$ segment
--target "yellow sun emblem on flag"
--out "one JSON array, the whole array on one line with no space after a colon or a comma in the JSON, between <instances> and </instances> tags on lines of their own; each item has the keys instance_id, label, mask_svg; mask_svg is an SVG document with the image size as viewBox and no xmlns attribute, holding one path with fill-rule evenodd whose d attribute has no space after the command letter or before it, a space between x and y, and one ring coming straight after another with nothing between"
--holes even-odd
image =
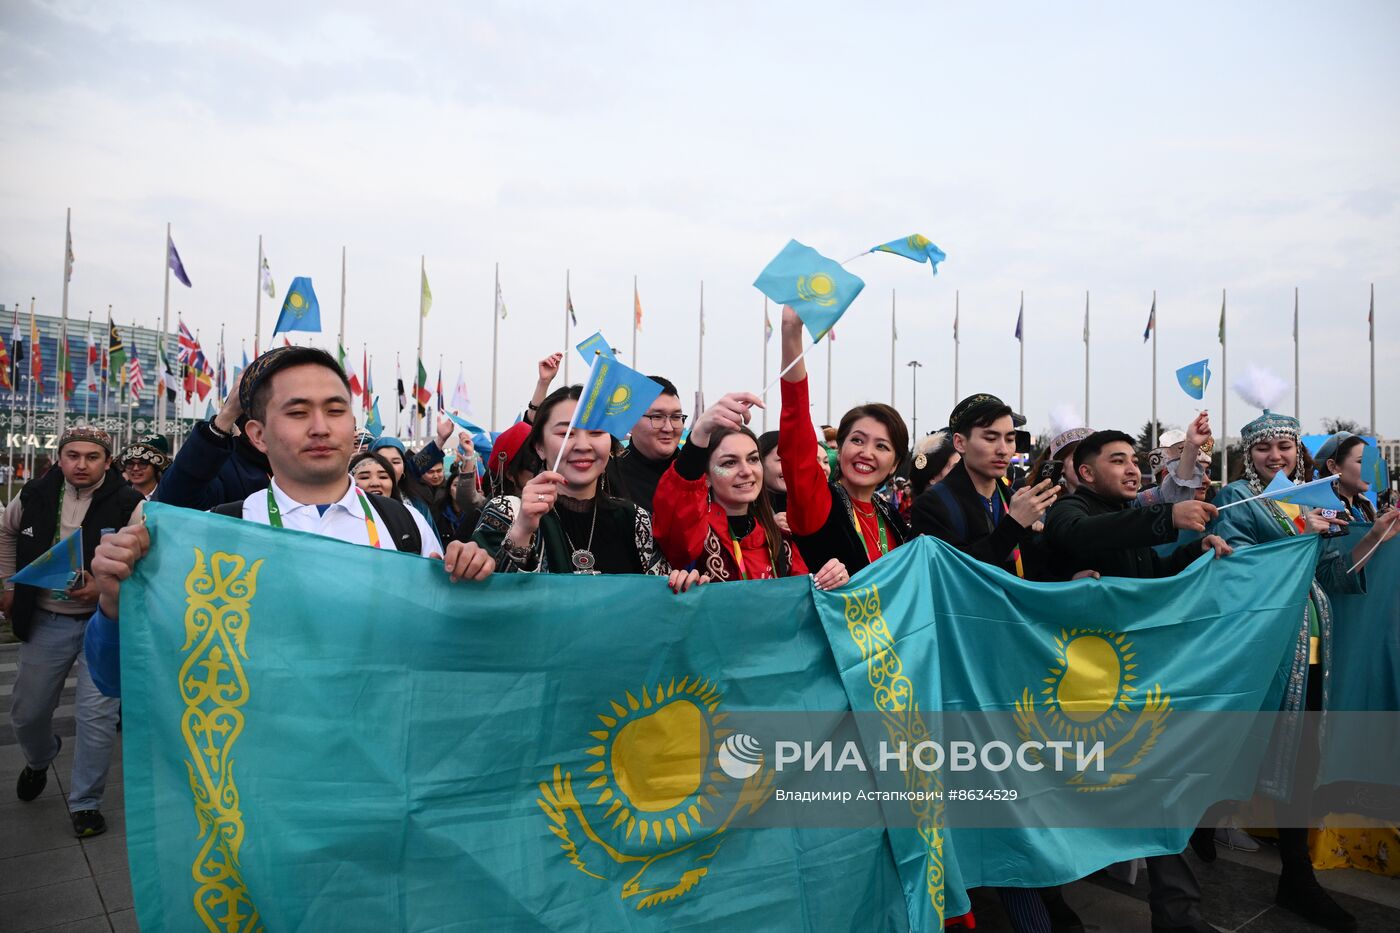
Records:
<instances>
[{"instance_id":1,"label":"yellow sun emblem on flag","mask_svg":"<svg viewBox=\"0 0 1400 933\"><path fill-rule=\"evenodd\" d=\"M596 715L601 727L588 733L595 743L582 751L593 762L583 767L579 780L589 780L585 788L576 790L572 771L555 764L551 780L540 783L537 801L570 864L580 872L603 881L621 881L620 898L637 898L638 911L673 900L694 888L707 873L733 819L757 810L771 795L774 771L760 763L743 782L730 778L722 766L722 751L733 730L723 728L722 693L713 681L687 677L626 692Z\"/></svg>"},{"instance_id":2,"label":"yellow sun emblem on flag","mask_svg":"<svg viewBox=\"0 0 1400 933\"><path fill-rule=\"evenodd\" d=\"M288 305L297 317L301 317L306 311L308 307L308 303L305 298L301 293L293 291L288 295L287 300Z\"/></svg>"},{"instance_id":3,"label":"yellow sun emblem on flag","mask_svg":"<svg viewBox=\"0 0 1400 933\"><path fill-rule=\"evenodd\" d=\"M825 273L817 273L811 276L799 276L796 285L798 295L802 300L811 302L824 307L833 306L836 302L836 284L830 275Z\"/></svg>"},{"instance_id":4,"label":"yellow sun emblem on flag","mask_svg":"<svg viewBox=\"0 0 1400 933\"><path fill-rule=\"evenodd\" d=\"M1193 387L1197 387L1202 386L1203 382L1202 378L1198 375L1194 375L1190 377L1190 382Z\"/></svg>"},{"instance_id":5,"label":"yellow sun emblem on flag","mask_svg":"<svg viewBox=\"0 0 1400 933\"><path fill-rule=\"evenodd\" d=\"M1170 696L1165 695L1160 684L1140 692L1139 662L1132 642L1124 635L1107 629L1062 629L1054 640L1055 662L1048 670L1037 701L1028 687L1016 702L1014 718L1022 741L1068 741L1090 745L1103 741L1105 767L1111 772L1103 783L1089 783L1096 779L1087 771L1077 773L1067 782L1089 792L1124 785L1136 776L1126 770L1139 764L1155 745L1170 713ZM1044 710L1049 726L1041 722L1040 710ZM1124 733L1122 728L1129 718L1133 721Z\"/></svg>"},{"instance_id":6,"label":"yellow sun emblem on flag","mask_svg":"<svg viewBox=\"0 0 1400 933\"><path fill-rule=\"evenodd\" d=\"M610 416L621 414L630 408L632 393L630 387L623 385L616 388L611 394L605 407L606 414Z\"/></svg>"},{"instance_id":7,"label":"yellow sun emblem on flag","mask_svg":"<svg viewBox=\"0 0 1400 933\"><path fill-rule=\"evenodd\" d=\"M913 249L923 251L931 244L930 240L922 234L915 234L906 238L907 244Z\"/></svg>"}]
</instances>

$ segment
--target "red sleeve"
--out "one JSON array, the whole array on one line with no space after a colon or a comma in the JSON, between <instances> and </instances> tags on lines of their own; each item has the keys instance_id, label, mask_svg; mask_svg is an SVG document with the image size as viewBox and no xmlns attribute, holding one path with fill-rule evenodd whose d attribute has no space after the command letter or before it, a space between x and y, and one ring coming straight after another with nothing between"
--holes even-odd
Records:
<instances>
[{"instance_id":1,"label":"red sleeve","mask_svg":"<svg viewBox=\"0 0 1400 933\"><path fill-rule=\"evenodd\" d=\"M787 520L794 536L811 535L824 525L831 512L832 498L826 477L817 462L818 447L814 428L811 421L808 386L809 381L805 378L798 382L780 381L782 399L778 449L787 490Z\"/></svg>"},{"instance_id":2,"label":"red sleeve","mask_svg":"<svg viewBox=\"0 0 1400 933\"><path fill-rule=\"evenodd\" d=\"M652 527L654 539L672 567L678 569L690 567L703 553L705 537L709 528L708 521L709 502L705 478L687 480L678 475L674 463L669 466L660 479L653 498Z\"/></svg>"}]
</instances>

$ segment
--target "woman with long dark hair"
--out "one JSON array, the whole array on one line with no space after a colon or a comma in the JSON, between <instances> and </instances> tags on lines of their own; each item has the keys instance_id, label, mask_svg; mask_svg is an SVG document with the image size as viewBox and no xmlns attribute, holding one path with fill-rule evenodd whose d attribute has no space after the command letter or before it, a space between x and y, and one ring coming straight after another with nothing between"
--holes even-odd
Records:
<instances>
[{"instance_id":1,"label":"woman with long dark hair","mask_svg":"<svg viewBox=\"0 0 1400 933\"><path fill-rule=\"evenodd\" d=\"M782 405L778 448L787 489L787 521L807 565L823 567L832 559L840 560L851 573L859 570L912 537L907 522L876 492L889 480L908 451L908 430L900 414L887 404L867 404L852 409L843 416L836 430L836 470L830 481L815 463L818 441L811 421L807 377L802 355L802 322L790 307L784 307L782 319Z\"/></svg>"},{"instance_id":2,"label":"woman with long dark hair","mask_svg":"<svg viewBox=\"0 0 1400 933\"><path fill-rule=\"evenodd\" d=\"M610 496L601 482L618 443L605 431L576 430L570 426L583 387L576 385L558 389L542 401L525 444L539 459L544 469L524 484L517 505L501 495L487 503L472 539L496 556L498 571L588 574L646 574L666 576L672 589L679 593L704 580L697 571L673 570L653 539L650 515L631 501Z\"/></svg>"},{"instance_id":3,"label":"woman with long dark hair","mask_svg":"<svg viewBox=\"0 0 1400 933\"><path fill-rule=\"evenodd\" d=\"M750 406L762 404L757 396L747 393L728 394L700 416L675 460L663 474L655 493L653 518L655 537L673 567L698 568L714 582L806 575L808 568L798 551L779 529L765 484L765 469L758 438L746 427ZM850 578L841 562L833 558L814 577L817 587L828 590L842 585Z\"/></svg>"}]
</instances>

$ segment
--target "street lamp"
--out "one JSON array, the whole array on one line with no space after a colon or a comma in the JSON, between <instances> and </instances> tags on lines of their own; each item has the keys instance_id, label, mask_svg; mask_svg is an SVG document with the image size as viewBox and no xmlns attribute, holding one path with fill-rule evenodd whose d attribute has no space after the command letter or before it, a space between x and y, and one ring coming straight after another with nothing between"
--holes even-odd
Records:
<instances>
[{"instance_id":1,"label":"street lamp","mask_svg":"<svg viewBox=\"0 0 1400 933\"><path fill-rule=\"evenodd\" d=\"M917 432L917 372L918 368L922 368L923 364L916 360L911 360L907 365L911 368L912 380L912 432L911 437L916 444L919 436Z\"/></svg>"}]
</instances>

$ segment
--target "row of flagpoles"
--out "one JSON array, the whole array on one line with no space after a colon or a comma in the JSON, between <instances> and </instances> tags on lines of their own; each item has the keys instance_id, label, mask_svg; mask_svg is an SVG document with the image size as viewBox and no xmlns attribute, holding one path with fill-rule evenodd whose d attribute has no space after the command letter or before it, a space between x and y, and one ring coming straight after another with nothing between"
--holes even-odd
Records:
<instances>
[{"instance_id":1,"label":"row of flagpoles","mask_svg":"<svg viewBox=\"0 0 1400 933\"><path fill-rule=\"evenodd\" d=\"M924 236L915 235L870 249L838 264L793 240L754 282L765 294L763 383L768 386L767 349L773 330L766 299L798 306L815 343L834 334L834 325L865 283L842 268L855 258L882 250L936 266L946 256ZM220 400L227 394L225 339L220 335L217 367L211 364L199 341L179 319L177 361L183 374L178 384L164 344L169 328L171 278L193 288L167 223L164 302L157 354L156 431L166 431L167 401L174 401L176 385L183 382L187 400L196 392L202 401L212 388ZM422 421L434 394L428 388L423 352L424 325L433 301L426 270L426 257L420 257L418 340L411 394L406 397L396 354L396 375L400 414L412 398L409 437L422 436ZM310 278L296 277L287 290L272 336L297 332L322 332L319 305ZM57 431L63 431L74 386L68 347L68 293L74 265L70 208L66 218L62 316L59 343ZM341 289L337 351L372 426L382 430L371 380L372 358L366 348L362 356L363 382L347 354L345 339L346 299L346 249L342 247ZM134 352L129 367L121 338L109 314L107 347L100 357L104 380L110 378L112 362L120 352L120 386L138 398L144 387L144 374ZM254 326L254 357L262 351L262 296L277 297L270 266L259 235ZM500 321L507 317L497 263L494 284L490 425L494 431L497 423L497 375ZM1143 338L1152 343L1152 432L1156 443L1157 411L1157 297L1154 291ZM12 333L13 361L0 337L0 387L11 387L10 369L18 367L22 344L17 306ZM1183 390L1201 400L1210 376L1206 360L1177 372ZM1024 411L1025 292L1021 293L1014 334L1019 346L1018 409ZM1084 418L1090 420L1090 297L1086 290L1084 320ZM1222 387L1221 424L1225 423L1228 388L1226 384L1226 300L1223 290L1219 330ZM959 399L960 295L955 291L953 326L953 397ZM1298 292L1295 288L1294 325L1294 405L1296 415L1301 401ZM1372 285L1369 323L1371 351L1370 428L1376 426L1374 292ZM891 292L891 404L895 402L898 340L895 294ZM565 348L570 348L577 319L572 301L570 276L566 269L564 328ZM703 395L704 339L704 284L700 283L697 402ZM631 367L637 366L637 338L644 318L635 276L631 350ZM460 411L468 406L461 364L450 408ZM791 269L805 261L814 270L807 286L792 283ZM1181 372L1200 366L1200 395L1187 385ZM89 384L97 358L89 321ZM440 359L437 386L438 409L446 411ZM33 351L31 382L42 370L41 355ZM831 295L805 293L823 279ZM37 349L37 331L31 306L31 348ZM249 360L245 349L241 366L234 366L233 382ZM831 421L831 381L828 377L827 421ZM570 353L566 350L562 373L568 381ZM599 333L579 346L603 340ZM828 375L832 347L828 341ZM396 413L395 432L401 427Z\"/></svg>"}]
</instances>

